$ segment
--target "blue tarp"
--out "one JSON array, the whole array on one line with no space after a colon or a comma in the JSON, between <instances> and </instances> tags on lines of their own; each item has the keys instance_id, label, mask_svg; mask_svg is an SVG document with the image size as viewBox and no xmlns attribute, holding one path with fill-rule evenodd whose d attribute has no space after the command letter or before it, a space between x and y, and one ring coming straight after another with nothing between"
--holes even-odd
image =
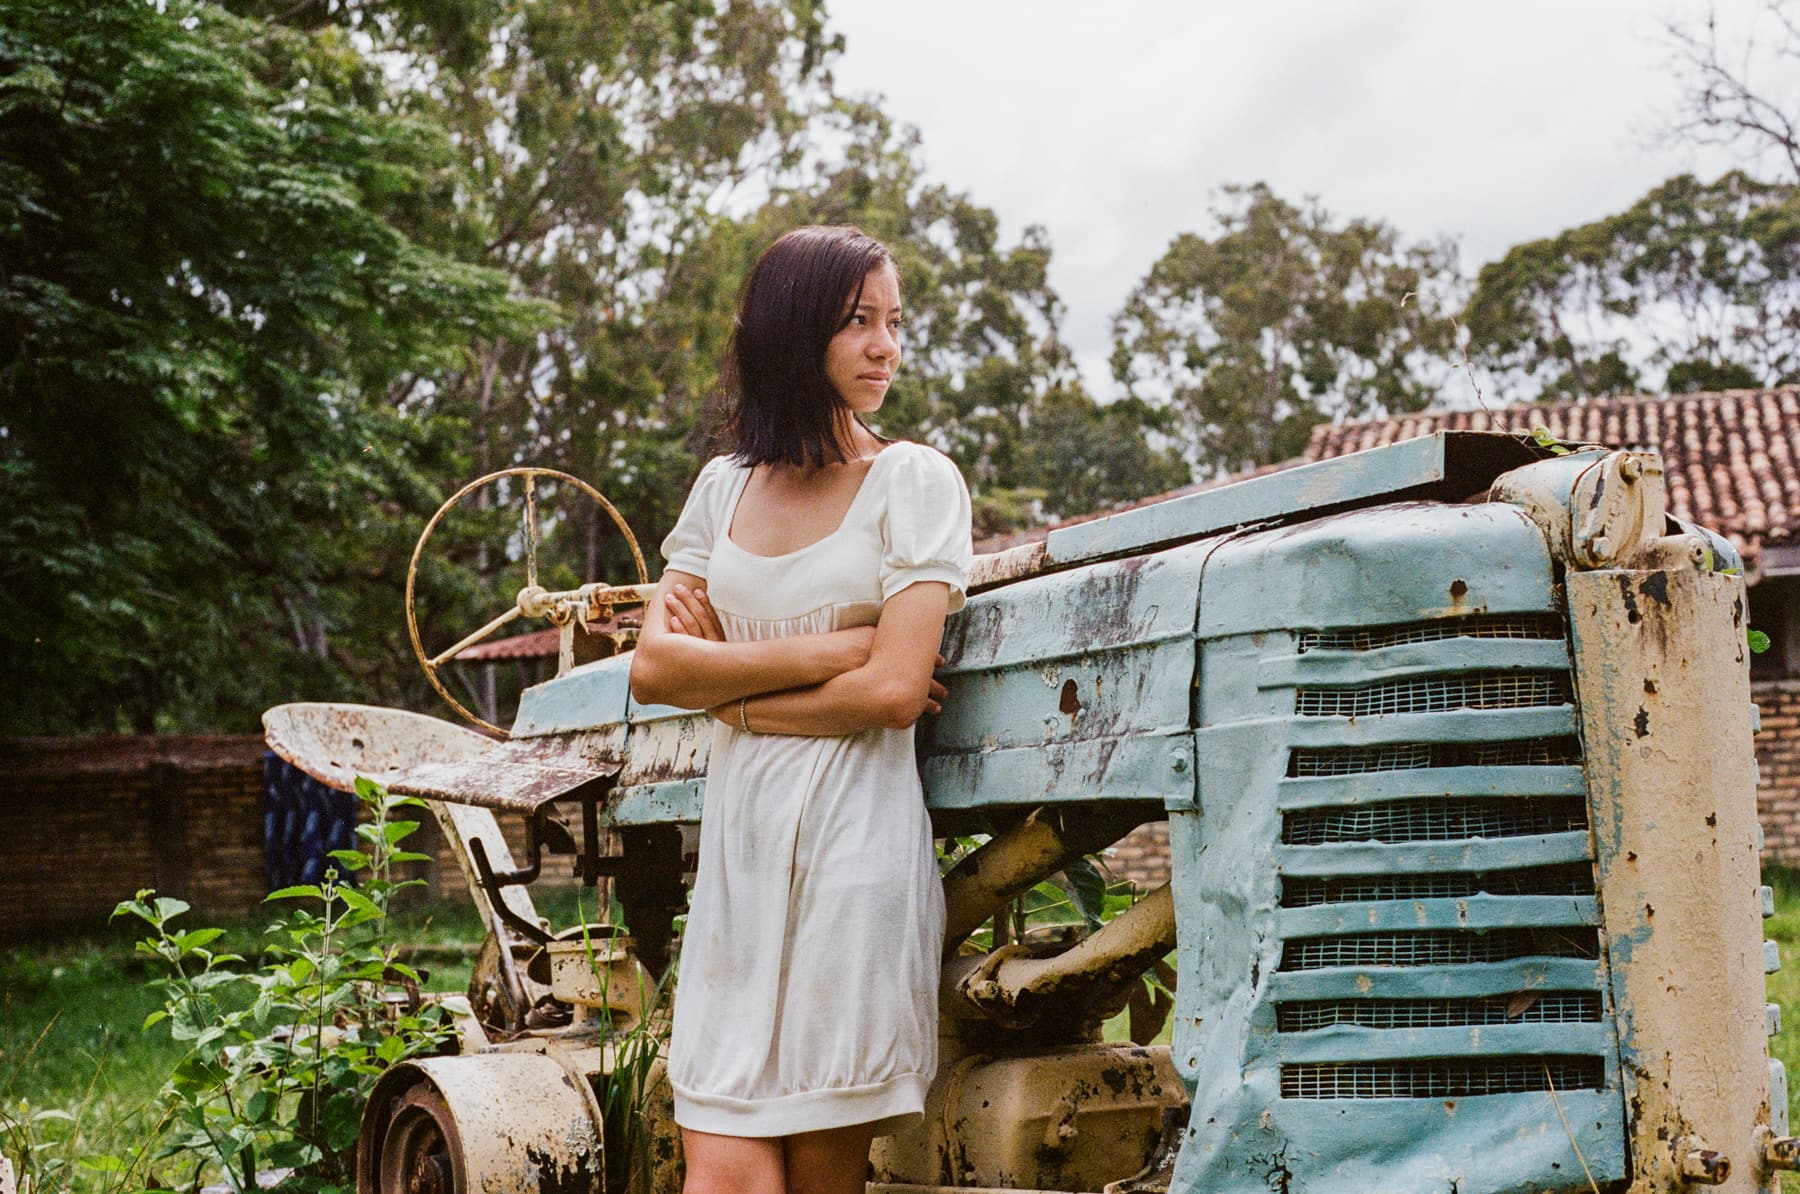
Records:
<instances>
[{"instance_id":1,"label":"blue tarp","mask_svg":"<svg viewBox=\"0 0 1800 1194\"><path fill-rule=\"evenodd\" d=\"M340 791L319 782L271 752L264 753L264 796L265 866L269 890L322 881L326 868L334 863L329 857L330 851L354 848L358 806L355 795Z\"/></svg>"}]
</instances>

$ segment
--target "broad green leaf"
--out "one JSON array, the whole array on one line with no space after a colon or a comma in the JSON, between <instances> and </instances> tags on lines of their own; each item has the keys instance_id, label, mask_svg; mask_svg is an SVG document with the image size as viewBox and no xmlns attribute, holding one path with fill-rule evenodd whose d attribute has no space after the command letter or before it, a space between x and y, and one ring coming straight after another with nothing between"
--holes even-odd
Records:
<instances>
[{"instance_id":1,"label":"broad green leaf","mask_svg":"<svg viewBox=\"0 0 1800 1194\"><path fill-rule=\"evenodd\" d=\"M306 884L286 887L270 892L265 898L265 902L286 899L302 898L323 899L325 894L319 885Z\"/></svg>"},{"instance_id":2,"label":"broad green leaf","mask_svg":"<svg viewBox=\"0 0 1800 1194\"><path fill-rule=\"evenodd\" d=\"M354 872L366 869L371 865L369 856L362 851L353 849L342 849L329 851L329 857L343 864L348 872Z\"/></svg>"},{"instance_id":3,"label":"broad green leaf","mask_svg":"<svg viewBox=\"0 0 1800 1194\"><path fill-rule=\"evenodd\" d=\"M185 932L176 937L175 942L178 948L184 951L192 950L210 943L224 935L225 930L218 928L203 928Z\"/></svg>"}]
</instances>

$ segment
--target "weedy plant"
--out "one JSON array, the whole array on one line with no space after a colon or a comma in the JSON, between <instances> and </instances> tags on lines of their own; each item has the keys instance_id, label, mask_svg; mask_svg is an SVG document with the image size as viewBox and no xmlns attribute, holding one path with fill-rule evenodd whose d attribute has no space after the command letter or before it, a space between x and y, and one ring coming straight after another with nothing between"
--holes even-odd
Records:
<instances>
[{"instance_id":1,"label":"weedy plant","mask_svg":"<svg viewBox=\"0 0 1800 1194\"><path fill-rule=\"evenodd\" d=\"M0 1173L14 1184L10 1187L0 1180L0 1189L14 1189L20 1194L69 1190L79 1184L96 1191L126 1190L126 1162L115 1156L97 1154L93 1148L92 1132L108 1133L108 1144L135 1158L134 1147L114 1144L118 1134L105 1120L121 1111L99 1095L104 1059L96 1061L93 1074L78 1102L71 1107L35 1106L26 1098L0 1100L0 1163L17 1165ZM46 1039L58 1025L54 1016L12 1063L0 1084L9 1097L14 1080L33 1064ZM154 1178L146 1185L158 1185Z\"/></svg>"},{"instance_id":2,"label":"weedy plant","mask_svg":"<svg viewBox=\"0 0 1800 1194\"><path fill-rule=\"evenodd\" d=\"M610 1062L595 1079L595 1093L600 1109L605 1148L601 1179L602 1194L651 1194L655 1164L650 1152L652 1138L645 1121L646 1110L667 1082L665 1059L669 1025L668 999L676 971L673 961L654 982L636 961L622 962L622 954L605 943L598 949L586 917L582 918L582 943L600 990L613 991L616 968L627 963L632 970L624 979L637 984L637 1012L622 1021L610 1003L596 1010L595 1021L610 1054Z\"/></svg>"},{"instance_id":3,"label":"weedy plant","mask_svg":"<svg viewBox=\"0 0 1800 1194\"><path fill-rule=\"evenodd\" d=\"M147 890L118 906L113 916L135 916L152 930L136 950L167 968L157 980L166 1002L143 1026L166 1024L173 1037L190 1045L163 1087L168 1126L156 1149L102 1161L128 1171L144 1159L181 1158L215 1167L233 1191L255 1191L259 1170L286 1170L280 1188L289 1191L351 1191L354 1183L354 1149L362 1106L382 1070L406 1057L435 1050L450 1031L440 1008L419 1001L420 975L397 959L398 946L383 939L382 925L394 894L423 880L395 880L393 865L426 857L400 848L418 822L396 819L397 811L421 802L392 795L360 776L355 786L368 818L357 827L358 848L335 851L322 883L284 887L266 898L287 905L286 917L269 927L258 964L214 948L224 930L178 926L189 905Z\"/></svg>"}]
</instances>

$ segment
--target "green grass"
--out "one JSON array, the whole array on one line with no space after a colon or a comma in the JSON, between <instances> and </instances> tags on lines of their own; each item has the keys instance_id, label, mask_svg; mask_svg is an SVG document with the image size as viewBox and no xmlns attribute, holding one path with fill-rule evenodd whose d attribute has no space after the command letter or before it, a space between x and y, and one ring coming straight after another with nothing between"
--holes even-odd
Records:
<instances>
[{"instance_id":1,"label":"green grass","mask_svg":"<svg viewBox=\"0 0 1800 1194\"><path fill-rule=\"evenodd\" d=\"M123 922L81 938L0 952L0 1152L18 1161L26 1146L37 1145L39 1168L61 1166L48 1188L66 1188L82 1194L110 1194L125 1187L107 1175L77 1168L80 1157L122 1152L127 1145L146 1138L155 1124L157 1089L183 1050L160 1025L145 1034L138 1026L161 1005L160 993L146 985L158 972L132 953L133 930ZM1780 943L1786 967L1768 978L1769 999L1783 1007L1783 1032L1771 1042L1771 1051L1789 1069L1791 1122L1800 1127L1800 870L1769 867L1764 878L1776 891L1776 916L1765 924L1766 936ZM391 937L425 949L418 965L429 972L428 989L453 993L465 989L473 956L463 948L477 944L482 932L471 905L419 906L396 915ZM540 911L558 928L577 923L578 907L592 917L592 894L566 888L534 893ZM237 953L254 954L266 916L228 926L227 944ZM1784 1194L1800 1194L1800 1175L1784 1176ZM1122 1016L1108 1037L1123 1038ZM54 1118L31 1120L47 1110Z\"/></svg>"},{"instance_id":2,"label":"green grass","mask_svg":"<svg viewBox=\"0 0 1800 1194\"><path fill-rule=\"evenodd\" d=\"M156 1119L155 1094L163 1079L184 1051L163 1032L140 1033L144 1018L162 1006L160 994L144 985L150 973L131 955L130 940L123 934L12 951L0 956L0 1151L20 1163L28 1151L36 1150L36 1167L79 1189L108 1190L102 1175L75 1169L79 1158L122 1151L127 1143L150 1135Z\"/></svg>"},{"instance_id":3,"label":"green grass","mask_svg":"<svg viewBox=\"0 0 1800 1194\"><path fill-rule=\"evenodd\" d=\"M1769 1042L1771 1055L1782 1062L1787 1071L1789 1086L1789 1133L1800 1127L1800 869L1764 866L1764 882L1774 888L1776 915L1764 923L1765 938L1779 942L1783 964L1782 969L1767 977L1768 999L1782 1008L1781 1032ZM1800 1194L1800 1174L1783 1174L1782 1194Z\"/></svg>"},{"instance_id":4,"label":"green grass","mask_svg":"<svg viewBox=\"0 0 1800 1194\"><path fill-rule=\"evenodd\" d=\"M163 970L133 952L141 922L121 920L75 938L0 951L0 1153L18 1162L35 1148L37 1169L55 1177L45 1188L104 1194L125 1187L105 1173L79 1168L78 1160L105 1154L123 1155L127 1146L151 1136L158 1118L157 1091L186 1048L170 1038L166 1024L141 1031L147 1016L162 1008L161 991L149 985ZM482 930L471 904L419 906L394 915L391 939L426 948L418 966L428 974L427 989L444 993L465 991ZM575 923L578 905L591 912L594 898L571 888L535 894L540 911L557 927ZM224 925L228 932L212 948L254 957L272 912ZM209 923L189 913L182 922L191 929ZM129 1188L141 1188L141 1173Z\"/></svg>"}]
</instances>

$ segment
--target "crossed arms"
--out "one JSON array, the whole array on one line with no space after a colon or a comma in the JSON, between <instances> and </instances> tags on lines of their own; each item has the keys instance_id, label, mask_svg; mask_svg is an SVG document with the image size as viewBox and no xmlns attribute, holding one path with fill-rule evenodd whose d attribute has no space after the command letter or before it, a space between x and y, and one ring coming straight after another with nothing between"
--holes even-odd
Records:
<instances>
[{"instance_id":1,"label":"crossed arms","mask_svg":"<svg viewBox=\"0 0 1800 1194\"><path fill-rule=\"evenodd\" d=\"M727 642L698 576L669 569L648 604L631 669L631 692L637 701L707 709L718 719L738 725L740 699L746 698L742 712L752 731L815 736L851 735L875 727L906 728L927 711L937 712L946 690L931 677L948 610L950 590L944 583L921 581L907 587L884 602L877 626L764 640Z\"/></svg>"}]
</instances>

